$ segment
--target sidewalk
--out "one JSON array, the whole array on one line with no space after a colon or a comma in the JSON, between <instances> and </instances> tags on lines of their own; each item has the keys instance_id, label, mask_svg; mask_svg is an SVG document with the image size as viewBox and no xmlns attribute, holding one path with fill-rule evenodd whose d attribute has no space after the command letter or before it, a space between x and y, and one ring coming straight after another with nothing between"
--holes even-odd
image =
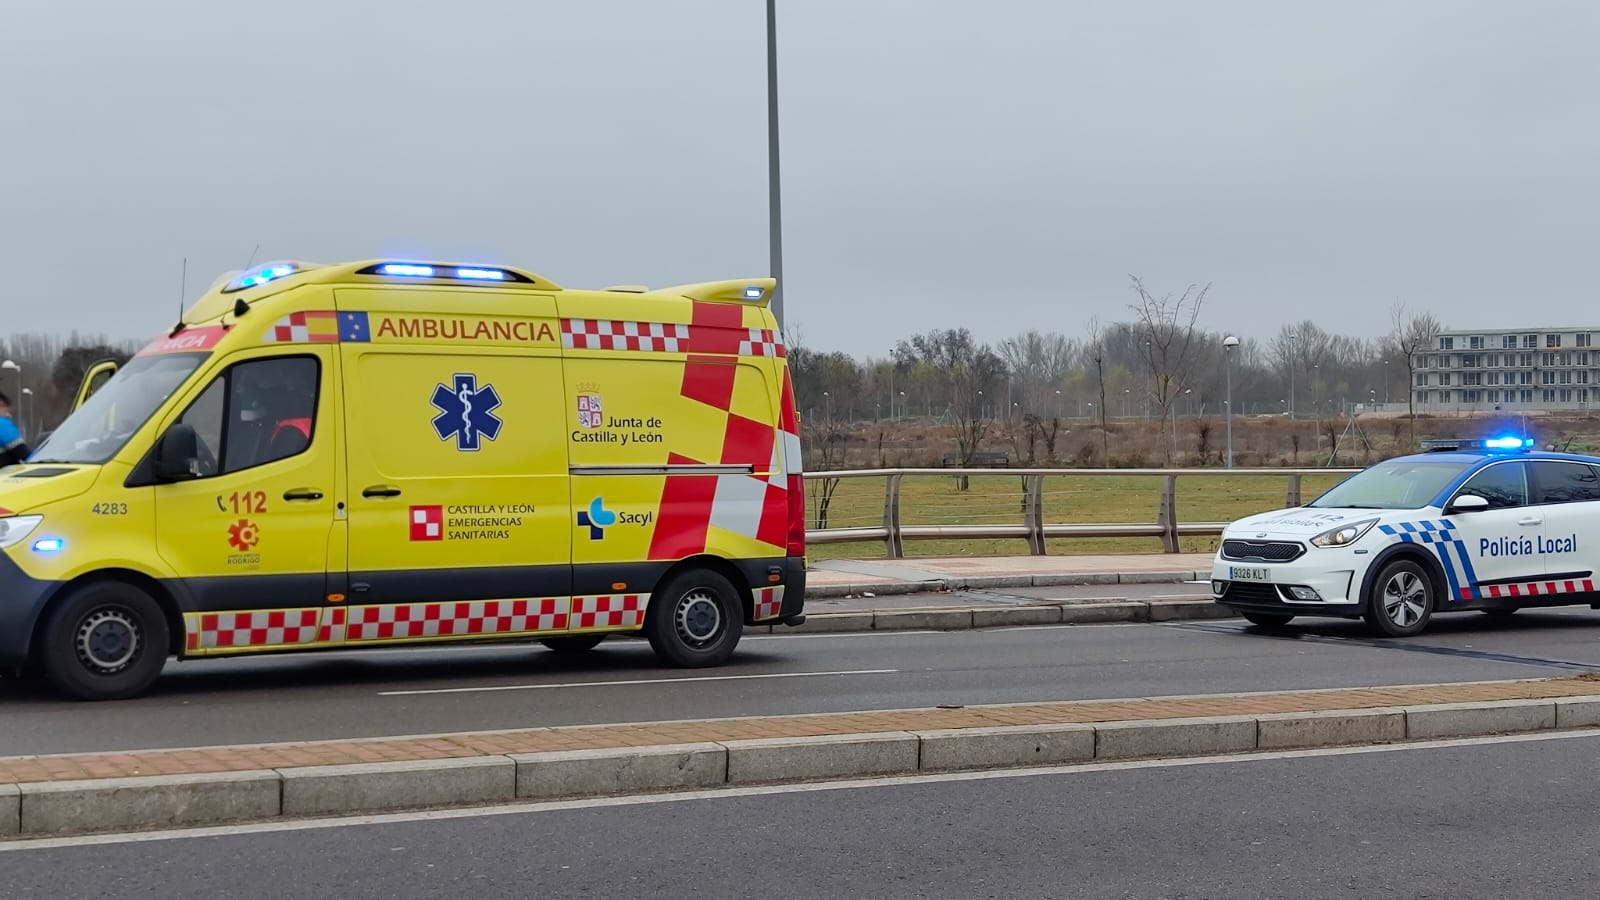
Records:
<instances>
[{"instance_id":1,"label":"sidewalk","mask_svg":"<svg viewBox=\"0 0 1600 900\"><path fill-rule=\"evenodd\" d=\"M912 629L954 630L1024 625L1154 621L1229 617L1236 614L1208 600L1211 554L1134 554L873 560L831 559L815 561L807 572L806 623L801 626L755 626L746 633L837 632ZM1093 598L1055 599L1005 594L1005 590L1063 586L1103 586ZM1137 599L1116 590L1119 585L1173 584L1173 591L1192 598Z\"/></svg>"},{"instance_id":2,"label":"sidewalk","mask_svg":"<svg viewBox=\"0 0 1600 900\"><path fill-rule=\"evenodd\" d=\"M446 806L972 769L1059 765L1074 762L1209 755L1322 746L1339 746L1600 726L1600 677L1584 675L1532 680L932 708L526 729L463 734L0 759L0 836L55 834Z\"/></svg>"}]
</instances>

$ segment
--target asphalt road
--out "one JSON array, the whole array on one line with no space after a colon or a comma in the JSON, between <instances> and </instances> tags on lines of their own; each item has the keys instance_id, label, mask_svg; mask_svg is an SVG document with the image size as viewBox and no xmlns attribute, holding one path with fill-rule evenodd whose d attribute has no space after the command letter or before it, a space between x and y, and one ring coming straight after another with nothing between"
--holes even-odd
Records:
<instances>
[{"instance_id":1,"label":"asphalt road","mask_svg":"<svg viewBox=\"0 0 1600 900\"><path fill-rule=\"evenodd\" d=\"M87 704L61 700L44 686L0 681L0 755L11 755L399 735L557 725L1033 701L1543 677L1600 668L1600 614L1585 609L1522 613L1503 621L1476 613L1442 617L1421 637L1399 641L1373 640L1354 622L1315 619L1280 633L1260 631L1236 619L1148 625L1054 626L941 633L751 636L730 664L710 671L662 668L641 640L610 641L584 658L563 658L538 646L405 649L174 663L151 695L131 701Z\"/></svg>"},{"instance_id":2,"label":"asphalt road","mask_svg":"<svg viewBox=\"0 0 1600 900\"><path fill-rule=\"evenodd\" d=\"M1459 742L1394 750L1110 768L961 780L944 778L790 791L757 790L710 799L594 804L495 815L415 816L399 822L37 849L0 851L0 896L18 900L148 896L237 900L582 897L1002 898L1405 898L1594 897L1600 862L1592 850L1600 836L1600 782L1593 777L1600 736L1507 742Z\"/></svg>"}]
</instances>

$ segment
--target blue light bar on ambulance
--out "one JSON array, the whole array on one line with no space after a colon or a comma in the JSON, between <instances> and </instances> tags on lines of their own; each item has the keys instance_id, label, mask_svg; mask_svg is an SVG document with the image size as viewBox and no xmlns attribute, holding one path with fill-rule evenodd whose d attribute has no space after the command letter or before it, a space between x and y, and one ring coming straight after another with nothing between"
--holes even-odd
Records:
<instances>
[{"instance_id":1,"label":"blue light bar on ambulance","mask_svg":"<svg viewBox=\"0 0 1600 900\"><path fill-rule=\"evenodd\" d=\"M758 286L746 286L743 291L744 298L748 300L760 300L764 292L762 288Z\"/></svg>"},{"instance_id":2,"label":"blue light bar on ambulance","mask_svg":"<svg viewBox=\"0 0 1600 900\"><path fill-rule=\"evenodd\" d=\"M511 271L492 267L433 263L391 262L377 264L361 270L356 274L459 281L483 283L488 282L507 283L511 282L532 283L531 279Z\"/></svg>"},{"instance_id":3,"label":"blue light bar on ambulance","mask_svg":"<svg viewBox=\"0 0 1600 900\"><path fill-rule=\"evenodd\" d=\"M1432 452L1458 450L1521 450L1534 448L1535 443L1534 439L1514 436L1504 436L1488 439L1432 439L1419 442L1423 450Z\"/></svg>"},{"instance_id":4,"label":"blue light bar on ambulance","mask_svg":"<svg viewBox=\"0 0 1600 900\"><path fill-rule=\"evenodd\" d=\"M262 285L295 273L300 267L293 262L274 262L264 264L243 272L223 288L223 293L234 292Z\"/></svg>"}]
</instances>

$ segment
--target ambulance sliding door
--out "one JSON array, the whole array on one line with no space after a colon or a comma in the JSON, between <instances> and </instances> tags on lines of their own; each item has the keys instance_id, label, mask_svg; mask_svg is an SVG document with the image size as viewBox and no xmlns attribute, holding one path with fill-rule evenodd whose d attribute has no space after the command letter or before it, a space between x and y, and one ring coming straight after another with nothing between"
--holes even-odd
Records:
<instances>
[{"instance_id":1,"label":"ambulance sliding door","mask_svg":"<svg viewBox=\"0 0 1600 900\"><path fill-rule=\"evenodd\" d=\"M370 313L372 341L342 343L348 426L350 606L346 642L516 634L565 628L571 591L571 519L559 348L472 346L463 341L381 341L380 312Z\"/></svg>"}]
</instances>

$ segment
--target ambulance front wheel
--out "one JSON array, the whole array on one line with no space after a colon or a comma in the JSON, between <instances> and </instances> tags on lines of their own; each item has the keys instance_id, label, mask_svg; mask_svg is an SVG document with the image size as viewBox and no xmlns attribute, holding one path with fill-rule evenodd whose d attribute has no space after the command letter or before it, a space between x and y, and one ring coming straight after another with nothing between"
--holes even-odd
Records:
<instances>
[{"instance_id":1,"label":"ambulance front wheel","mask_svg":"<svg viewBox=\"0 0 1600 900\"><path fill-rule=\"evenodd\" d=\"M742 634L743 616L737 591L727 578L711 570L694 569L676 575L651 597L646 611L645 634L654 652L665 661L680 667L706 667L720 665L730 658Z\"/></svg>"},{"instance_id":2,"label":"ambulance front wheel","mask_svg":"<svg viewBox=\"0 0 1600 900\"><path fill-rule=\"evenodd\" d=\"M1406 637L1420 633L1428 624L1435 605L1435 588L1427 571L1418 563L1406 558L1387 563L1374 581L1364 617L1369 626L1381 634L1390 637Z\"/></svg>"},{"instance_id":3,"label":"ambulance front wheel","mask_svg":"<svg viewBox=\"0 0 1600 900\"><path fill-rule=\"evenodd\" d=\"M131 585L118 582L100 582L81 586L64 596L49 615L41 640L42 663L45 675L58 690L82 700L126 699L143 693L159 676L169 655L169 634L166 620L159 605L147 593Z\"/></svg>"}]
</instances>

